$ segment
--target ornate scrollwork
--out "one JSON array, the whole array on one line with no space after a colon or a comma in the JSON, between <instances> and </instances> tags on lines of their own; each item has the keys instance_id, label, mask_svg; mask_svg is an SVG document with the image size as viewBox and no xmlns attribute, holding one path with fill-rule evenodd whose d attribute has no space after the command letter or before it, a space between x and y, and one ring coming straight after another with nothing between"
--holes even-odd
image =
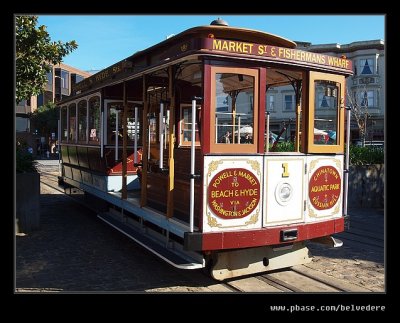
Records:
<instances>
[{"instance_id":1,"label":"ornate scrollwork","mask_svg":"<svg viewBox=\"0 0 400 323\"><path fill-rule=\"evenodd\" d=\"M312 217L316 218L318 215L316 214L310 204L309 206L309 216Z\"/></svg>"},{"instance_id":2,"label":"ornate scrollwork","mask_svg":"<svg viewBox=\"0 0 400 323\"><path fill-rule=\"evenodd\" d=\"M315 169L315 166L318 162L318 160L312 160L310 163L310 173L314 167Z\"/></svg>"},{"instance_id":3,"label":"ornate scrollwork","mask_svg":"<svg viewBox=\"0 0 400 323\"><path fill-rule=\"evenodd\" d=\"M212 217L209 211L207 214L208 221L208 225L211 227L220 227L223 225L217 222L216 218Z\"/></svg>"},{"instance_id":4,"label":"ornate scrollwork","mask_svg":"<svg viewBox=\"0 0 400 323\"><path fill-rule=\"evenodd\" d=\"M259 214L259 210L257 210L256 213L251 216L249 220L245 222L245 225L254 224L258 221Z\"/></svg>"},{"instance_id":5,"label":"ornate scrollwork","mask_svg":"<svg viewBox=\"0 0 400 323\"><path fill-rule=\"evenodd\" d=\"M208 177L210 177L212 172L216 170L217 170L219 164L221 164L224 162L221 160L217 160L219 161L211 161L209 164L208 173Z\"/></svg>"},{"instance_id":6,"label":"ornate scrollwork","mask_svg":"<svg viewBox=\"0 0 400 323\"><path fill-rule=\"evenodd\" d=\"M247 160L247 163L250 164L254 171L256 171L259 176L261 176L260 166L258 161L254 160Z\"/></svg>"}]
</instances>

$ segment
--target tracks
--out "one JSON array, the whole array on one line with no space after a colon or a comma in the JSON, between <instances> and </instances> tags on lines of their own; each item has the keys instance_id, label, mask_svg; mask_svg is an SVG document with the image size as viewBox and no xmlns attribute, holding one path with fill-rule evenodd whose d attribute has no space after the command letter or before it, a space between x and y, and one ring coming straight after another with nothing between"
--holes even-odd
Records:
<instances>
[{"instance_id":1,"label":"tracks","mask_svg":"<svg viewBox=\"0 0 400 323\"><path fill-rule=\"evenodd\" d=\"M341 292L368 292L368 289L343 281L335 279L318 271L312 270L304 266L297 266L292 268L254 276L236 279L223 283L228 289L237 292L260 292L264 293L289 292L324 292L328 293Z\"/></svg>"}]
</instances>

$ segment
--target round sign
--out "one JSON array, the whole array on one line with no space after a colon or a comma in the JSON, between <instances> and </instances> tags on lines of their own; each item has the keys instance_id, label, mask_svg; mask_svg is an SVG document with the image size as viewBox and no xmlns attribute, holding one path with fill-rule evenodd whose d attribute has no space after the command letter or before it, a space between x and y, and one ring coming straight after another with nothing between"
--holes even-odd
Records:
<instances>
[{"instance_id":1,"label":"round sign","mask_svg":"<svg viewBox=\"0 0 400 323\"><path fill-rule=\"evenodd\" d=\"M311 177L309 184L309 198L312 205L318 210L323 210L332 208L336 204L339 199L341 191L341 178L339 173L334 167L330 166L322 166L315 171Z\"/></svg>"},{"instance_id":2,"label":"round sign","mask_svg":"<svg viewBox=\"0 0 400 323\"><path fill-rule=\"evenodd\" d=\"M208 188L208 203L209 207L215 215L223 219L236 219L245 217L252 213L258 205L260 200L260 184L256 176L249 170L242 168L229 168L217 173L210 182Z\"/></svg>"}]
</instances>

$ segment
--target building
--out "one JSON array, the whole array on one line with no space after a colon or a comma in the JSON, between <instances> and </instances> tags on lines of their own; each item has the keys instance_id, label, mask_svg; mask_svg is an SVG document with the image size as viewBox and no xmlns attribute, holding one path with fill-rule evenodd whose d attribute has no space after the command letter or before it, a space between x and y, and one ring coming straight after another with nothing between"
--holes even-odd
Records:
<instances>
[{"instance_id":1,"label":"building","mask_svg":"<svg viewBox=\"0 0 400 323\"><path fill-rule=\"evenodd\" d=\"M27 141L30 146L33 146L34 137L32 133L36 130L31 128L28 114L35 111L38 107L46 104L49 102L58 102L64 97L70 95L72 84L79 82L85 78L90 76L91 74L62 63L52 67L51 72L47 74L47 80L48 80L43 93L37 96L32 96L30 100L24 100L16 105L16 121L15 126L17 137Z\"/></svg>"}]
</instances>

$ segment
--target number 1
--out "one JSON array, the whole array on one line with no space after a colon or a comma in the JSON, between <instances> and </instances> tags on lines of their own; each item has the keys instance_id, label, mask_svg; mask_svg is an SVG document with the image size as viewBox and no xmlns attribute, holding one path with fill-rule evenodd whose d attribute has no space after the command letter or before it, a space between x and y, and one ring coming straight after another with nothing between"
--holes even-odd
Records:
<instances>
[{"instance_id":1,"label":"number 1","mask_svg":"<svg viewBox=\"0 0 400 323\"><path fill-rule=\"evenodd\" d=\"M288 163L282 163L283 173L282 172L282 177L289 177L288 167Z\"/></svg>"}]
</instances>

